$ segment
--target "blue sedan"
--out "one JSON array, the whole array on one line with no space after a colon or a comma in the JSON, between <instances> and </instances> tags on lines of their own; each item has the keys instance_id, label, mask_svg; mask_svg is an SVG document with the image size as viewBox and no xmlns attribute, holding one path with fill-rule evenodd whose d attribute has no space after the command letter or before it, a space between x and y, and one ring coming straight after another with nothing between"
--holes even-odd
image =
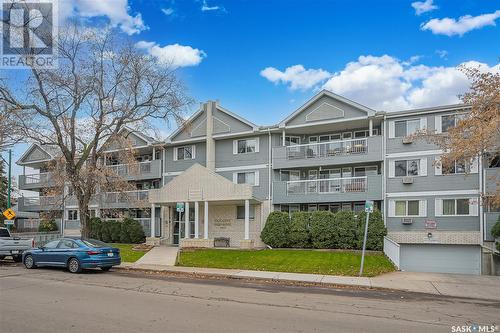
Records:
<instances>
[{"instance_id":1,"label":"blue sedan","mask_svg":"<svg viewBox=\"0 0 500 333\"><path fill-rule=\"evenodd\" d=\"M114 248L99 240L78 238L64 237L50 242L41 247L28 250L23 253L23 262L26 268L30 269L43 266L48 266L65 267L72 273L78 273L87 268L100 268L104 271L108 271L113 266L120 265L121 259L119 249Z\"/></svg>"}]
</instances>

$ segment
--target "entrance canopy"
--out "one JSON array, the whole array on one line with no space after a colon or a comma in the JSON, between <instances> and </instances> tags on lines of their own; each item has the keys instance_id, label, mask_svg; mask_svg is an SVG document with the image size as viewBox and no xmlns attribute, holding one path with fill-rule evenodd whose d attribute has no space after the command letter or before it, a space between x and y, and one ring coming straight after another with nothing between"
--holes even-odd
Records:
<instances>
[{"instance_id":1,"label":"entrance canopy","mask_svg":"<svg viewBox=\"0 0 500 333\"><path fill-rule=\"evenodd\" d=\"M210 201L227 201L238 200L236 201L247 200L258 201L253 196L252 186L247 184L236 184L222 176L210 170L199 164L194 164L163 187L159 189L154 189L149 191L149 202L153 204L161 204L181 202Z\"/></svg>"}]
</instances>

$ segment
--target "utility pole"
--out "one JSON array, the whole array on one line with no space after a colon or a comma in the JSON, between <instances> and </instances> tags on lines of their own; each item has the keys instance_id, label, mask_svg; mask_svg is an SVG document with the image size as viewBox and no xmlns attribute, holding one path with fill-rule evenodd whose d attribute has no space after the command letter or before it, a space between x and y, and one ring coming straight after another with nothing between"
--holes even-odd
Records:
<instances>
[{"instance_id":1,"label":"utility pole","mask_svg":"<svg viewBox=\"0 0 500 333\"><path fill-rule=\"evenodd\" d=\"M11 208L11 171L12 153L12 149L9 149L8 151L9 155L8 160L8 189L7 204L7 208Z\"/></svg>"}]
</instances>

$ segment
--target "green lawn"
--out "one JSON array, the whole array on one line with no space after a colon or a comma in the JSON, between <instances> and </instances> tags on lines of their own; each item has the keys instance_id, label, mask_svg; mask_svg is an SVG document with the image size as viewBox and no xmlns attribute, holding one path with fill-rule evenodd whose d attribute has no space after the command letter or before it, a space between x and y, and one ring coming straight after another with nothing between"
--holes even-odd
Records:
<instances>
[{"instance_id":1,"label":"green lawn","mask_svg":"<svg viewBox=\"0 0 500 333\"><path fill-rule=\"evenodd\" d=\"M268 249L264 250L231 250L209 249L199 249L195 250L181 251L178 262L178 266L236 269L285 272L305 273L352 276L358 276L361 258L361 253L333 251L295 250ZM365 259L364 276L374 276L395 270L394 265L382 254L375 254L371 253L366 255Z\"/></svg>"},{"instance_id":2,"label":"green lawn","mask_svg":"<svg viewBox=\"0 0 500 333\"><path fill-rule=\"evenodd\" d=\"M112 243L111 246L115 247L120 249L120 253L122 261L125 262L135 262L143 256L147 251L136 251L132 250L132 249L135 244Z\"/></svg>"}]
</instances>

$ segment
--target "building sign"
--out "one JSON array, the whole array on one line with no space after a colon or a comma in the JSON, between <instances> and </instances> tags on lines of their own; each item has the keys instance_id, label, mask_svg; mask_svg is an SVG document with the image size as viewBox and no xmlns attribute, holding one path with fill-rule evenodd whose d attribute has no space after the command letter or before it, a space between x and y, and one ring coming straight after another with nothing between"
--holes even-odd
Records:
<instances>
[{"instance_id":1,"label":"building sign","mask_svg":"<svg viewBox=\"0 0 500 333\"><path fill-rule=\"evenodd\" d=\"M184 211L184 203L176 203L176 211L180 213L183 213Z\"/></svg>"},{"instance_id":2,"label":"building sign","mask_svg":"<svg viewBox=\"0 0 500 333\"><path fill-rule=\"evenodd\" d=\"M425 229L437 229L437 222L434 220L426 220L425 223Z\"/></svg>"},{"instance_id":3,"label":"building sign","mask_svg":"<svg viewBox=\"0 0 500 333\"><path fill-rule=\"evenodd\" d=\"M232 219L228 218L218 218L214 219L214 224L217 228L218 227L224 228L230 226L232 223Z\"/></svg>"},{"instance_id":4,"label":"building sign","mask_svg":"<svg viewBox=\"0 0 500 333\"><path fill-rule=\"evenodd\" d=\"M374 206L374 202L372 201L367 200L365 203L365 212L369 213L373 213Z\"/></svg>"}]
</instances>

